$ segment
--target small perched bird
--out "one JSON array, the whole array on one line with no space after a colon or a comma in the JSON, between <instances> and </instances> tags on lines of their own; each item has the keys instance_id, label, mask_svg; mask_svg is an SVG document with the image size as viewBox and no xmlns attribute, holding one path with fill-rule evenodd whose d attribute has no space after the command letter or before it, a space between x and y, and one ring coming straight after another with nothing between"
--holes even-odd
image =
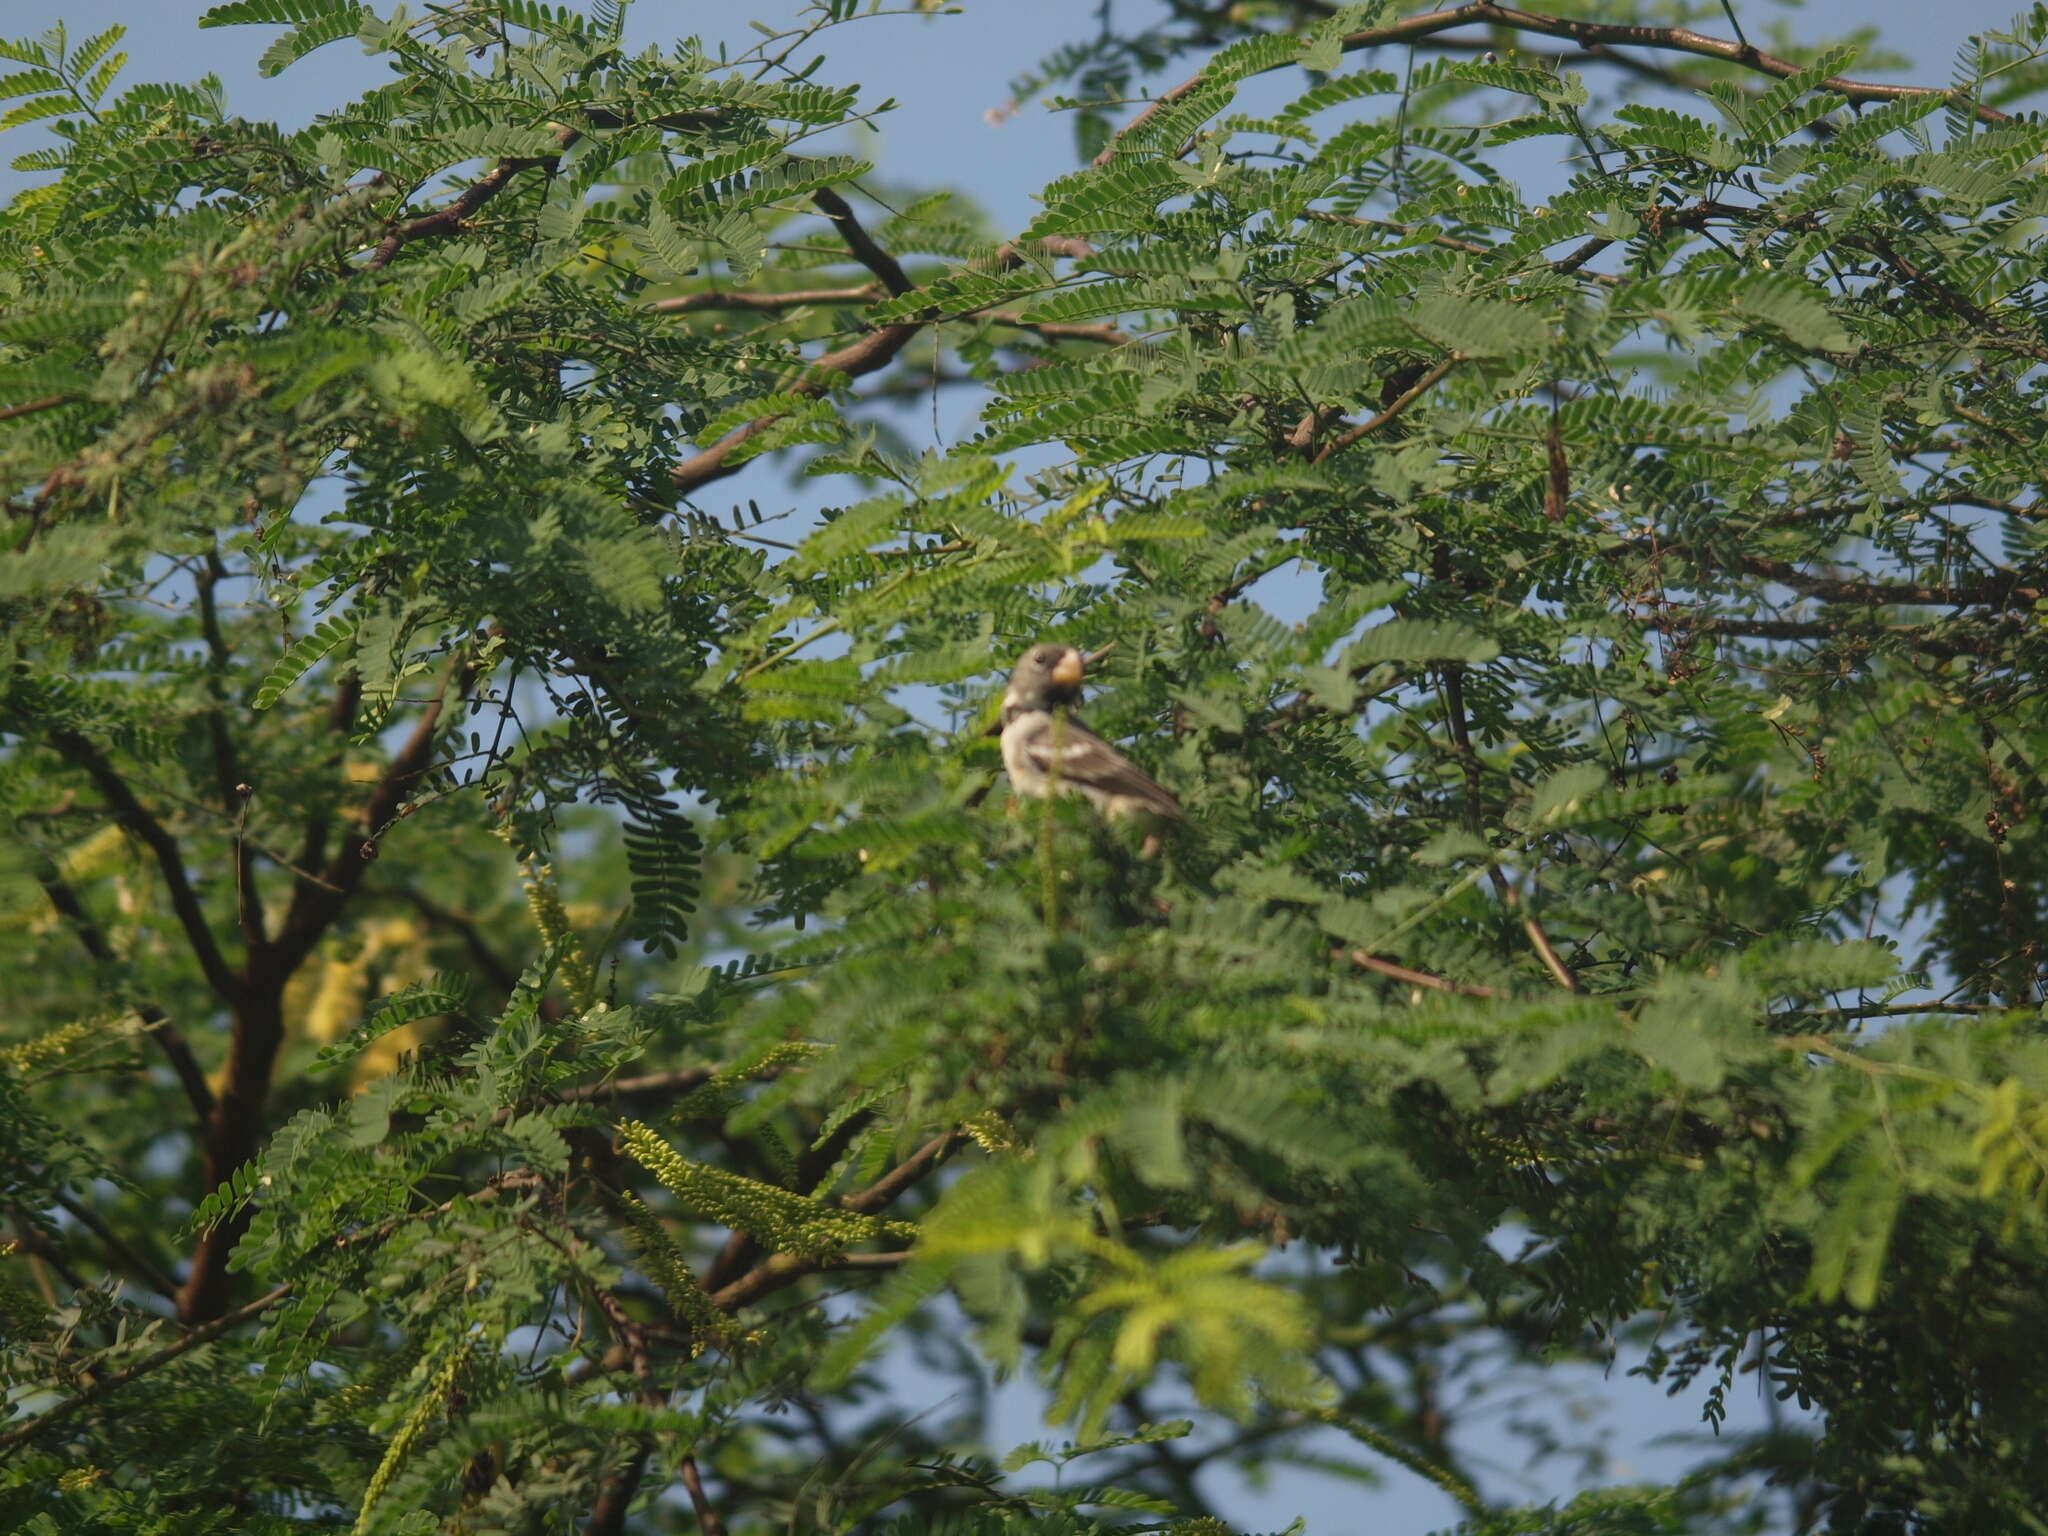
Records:
<instances>
[{"instance_id":1,"label":"small perched bird","mask_svg":"<svg viewBox=\"0 0 2048 1536\"><path fill-rule=\"evenodd\" d=\"M1101 738L1070 717L1069 709L1078 702L1084 659L1074 648L1042 643L1027 650L1015 666L1003 700L1001 750L1010 779L1019 792L1043 799L1056 792L1082 794L1113 820L1137 813L1165 819L1179 819L1184 813L1177 799Z\"/></svg>"}]
</instances>

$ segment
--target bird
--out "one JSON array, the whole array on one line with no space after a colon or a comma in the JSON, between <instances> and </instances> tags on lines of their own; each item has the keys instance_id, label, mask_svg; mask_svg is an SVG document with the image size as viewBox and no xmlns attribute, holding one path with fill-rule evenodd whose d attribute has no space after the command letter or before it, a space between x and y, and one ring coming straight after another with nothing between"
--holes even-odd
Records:
<instances>
[{"instance_id":1,"label":"bird","mask_svg":"<svg viewBox=\"0 0 2048 1536\"><path fill-rule=\"evenodd\" d=\"M1177 799L1108 743L1071 717L1069 711L1077 701L1086 665L1079 650L1043 642L1027 649L1016 663L1003 698L1000 744L1004 765L1017 791L1041 799L1059 793L1083 795L1112 820L1136 816L1178 821L1184 813Z\"/></svg>"}]
</instances>

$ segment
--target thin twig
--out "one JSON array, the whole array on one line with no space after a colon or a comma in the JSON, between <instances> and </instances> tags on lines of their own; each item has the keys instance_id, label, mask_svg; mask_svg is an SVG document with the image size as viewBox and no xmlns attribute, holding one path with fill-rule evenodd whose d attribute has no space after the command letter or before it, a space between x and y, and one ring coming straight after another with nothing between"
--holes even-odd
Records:
<instances>
[{"instance_id":1,"label":"thin twig","mask_svg":"<svg viewBox=\"0 0 2048 1536\"><path fill-rule=\"evenodd\" d=\"M59 1191L53 1198L57 1205L94 1235L115 1258L159 1295L175 1301L178 1284L156 1263L117 1235L90 1207Z\"/></svg>"},{"instance_id":2,"label":"thin twig","mask_svg":"<svg viewBox=\"0 0 2048 1536\"><path fill-rule=\"evenodd\" d=\"M733 290L715 290L659 300L647 306L656 313L691 313L705 311L734 311L776 313L789 309L816 305L865 304L882 297L885 290L879 282L851 287L809 289L761 293Z\"/></svg>"},{"instance_id":3,"label":"thin twig","mask_svg":"<svg viewBox=\"0 0 2048 1536\"><path fill-rule=\"evenodd\" d=\"M145 1002L136 1007L147 1032L165 1054L202 1126L214 1112L214 1095L188 1043L160 1008ZM52 865L45 865L37 874L38 881L55 910L68 922L83 948L95 963L111 971L117 961L105 936L76 893Z\"/></svg>"},{"instance_id":4,"label":"thin twig","mask_svg":"<svg viewBox=\"0 0 2048 1536\"><path fill-rule=\"evenodd\" d=\"M1374 417L1347 430L1326 444L1313 461L1319 465L1336 453L1370 435L1396 418L1411 404L1439 382L1456 366L1465 359L1462 353L1453 353L1422 375L1418 381Z\"/></svg>"},{"instance_id":5,"label":"thin twig","mask_svg":"<svg viewBox=\"0 0 2048 1536\"><path fill-rule=\"evenodd\" d=\"M52 395L35 400L0 409L0 421L10 420L47 410L72 402L76 398L69 395Z\"/></svg>"},{"instance_id":6,"label":"thin twig","mask_svg":"<svg viewBox=\"0 0 2048 1536\"><path fill-rule=\"evenodd\" d=\"M1712 635L1769 640L1811 640L1837 644L1885 641L1943 659L1987 654L1993 643L1987 638L1937 639L1913 625L1885 625L1859 629L1839 620L1832 622L1684 615L1675 620L1670 613L1639 615L1636 622L1646 627L1675 629L1690 635Z\"/></svg>"},{"instance_id":7,"label":"thin twig","mask_svg":"<svg viewBox=\"0 0 2048 1536\"><path fill-rule=\"evenodd\" d=\"M132 1366L103 1377L86 1390L18 1426L0 1434L0 1454L4 1454L137 1379L199 1347L268 1310L291 1293L293 1287L287 1283L250 1302L190 1330L183 1337Z\"/></svg>"},{"instance_id":8,"label":"thin twig","mask_svg":"<svg viewBox=\"0 0 2048 1536\"><path fill-rule=\"evenodd\" d=\"M1340 948L1333 953L1359 967L1411 985L1474 998L1490 999L1499 995L1496 989L1478 984L1462 982L1407 967L1375 956L1364 950L1355 948L1347 950Z\"/></svg>"},{"instance_id":9,"label":"thin twig","mask_svg":"<svg viewBox=\"0 0 2048 1536\"><path fill-rule=\"evenodd\" d=\"M1519 894L1494 865L1491 870L1496 888L1506 906L1520 917L1523 928L1539 958L1552 976L1564 990L1577 994L1585 993L1585 987L1558 954L1539 921L1524 908Z\"/></svg>"},{"instance_id":10,"label":"thin twig","mask_svg":"<svg viewBox=\"0 0 2048 1536\"><path fill-rule=\"evenodd\" d=\"M1585 48L1623 46L1689 54L1735 64L1782 79L1798 73L1802 66L1743 43L1716 38L1686 28L1593 22L1532 12L1481 0L1414 16L1392 24L1348 34L1340 45L1347 52L1416 41L1467 25L1488 25L1563 39ZM1860 81L1837 76L1820 82L1818 87L1856 101L1889 101L1930 96L1968 102L1963 92L1950 89ZM1208 78L1207 67L1159 96L1116 132L1092 162L1098 169L1116 157L1124 141L1174 103L1200 89ZM1975 102L1967 103L1982 122L2009 122L2009 115Z\"/></svg>"}]
</instances>

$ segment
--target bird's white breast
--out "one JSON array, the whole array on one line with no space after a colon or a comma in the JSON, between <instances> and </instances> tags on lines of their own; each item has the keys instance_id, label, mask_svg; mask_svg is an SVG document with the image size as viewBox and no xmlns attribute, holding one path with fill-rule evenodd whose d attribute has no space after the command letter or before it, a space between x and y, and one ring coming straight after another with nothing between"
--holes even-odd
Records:
<instances>
[{"instance_id":1,"label":"bird's white breast","mask_svg":"<svg viewBox=\"0 0 2048 1536\"><path fill-rule=\"evenodd\" d=\"M1052 720L1046 711L1027 710L1016 715L1005 725L999 739L1005 768L1015 789L1022 794L1043 797L1048 791L1046 777L1028 749L1029 742L1040 732L1049 728Z\"/></svg>"}]
</instances>

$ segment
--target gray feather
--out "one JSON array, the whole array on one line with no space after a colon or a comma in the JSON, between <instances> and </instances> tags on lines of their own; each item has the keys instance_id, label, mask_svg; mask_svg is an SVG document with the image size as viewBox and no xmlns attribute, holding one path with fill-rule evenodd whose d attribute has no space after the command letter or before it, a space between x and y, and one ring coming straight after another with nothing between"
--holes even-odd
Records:
<instances>
[{"instance_id":1,"label":"gray feather","mask_svg":"<svg viewBox=\"0 0 2048 1536\"><path fill-rule=\"evenodd\" d=\"M1013 785L1021 793L1044 799L1054 792L1082 794L1112 819L1138 813L1178 820L1183 811L1176 798L1100 737L1073 720L1045 710L1013 707L1006 709L1001 741L1003 759Z\"/></svg>"}]
</instances>

